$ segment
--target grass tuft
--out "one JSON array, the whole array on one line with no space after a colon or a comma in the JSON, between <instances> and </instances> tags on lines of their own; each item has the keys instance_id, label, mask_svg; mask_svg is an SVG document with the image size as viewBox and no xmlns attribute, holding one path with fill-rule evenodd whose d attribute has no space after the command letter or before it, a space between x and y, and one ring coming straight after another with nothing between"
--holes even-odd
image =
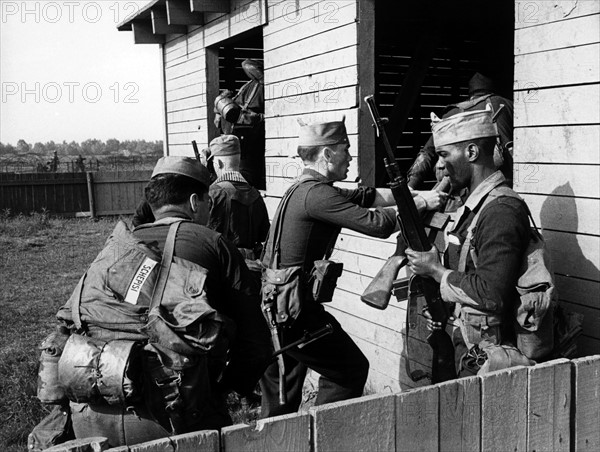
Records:
<instances>
[{"instance_id":1,"label":"grass tuft","mask_svg":"<svg viewBox=\"0 0 600 452\"><path fill-rule=\"evenodd\" d=\"M32 429L49 411L36 399L39 344L54 328L56 312L67 300L82 274L100 250L115 224L114 219L95 222L85 219L64 219L51 217L47 211L37 212L30 215L13 215L9 210L0 211L0 279L2 283L0 294L0 417L3 421L0 427L0 450L9 452L26 450L27 436Z\"/></svg>"}]
</instances>

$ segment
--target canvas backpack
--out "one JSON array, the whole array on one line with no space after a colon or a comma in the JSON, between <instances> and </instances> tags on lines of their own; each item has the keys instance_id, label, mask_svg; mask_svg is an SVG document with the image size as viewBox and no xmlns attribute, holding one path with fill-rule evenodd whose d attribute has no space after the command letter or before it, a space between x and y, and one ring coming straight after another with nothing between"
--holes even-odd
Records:
<instances>
[{"instance_id":1,"label":"canvas backpack","mask_svg":"<svg viewBox=\"0 0 600 452\"><path fill-rule=\"evenodd\" d=\"M162 426L172 433L189 432L202 417L203 410L210 402L212 376L224 367L228 348L233 339L233 322L211 306L204 289L208 271L195 263L173 256L176 234L182 219L172 219L163 252L138 240L123 222L119 222L100 253L80 280L68 302L59 310L57 317L71 327L72 332L58 361L57 380L70 401L84 403L103 402L135 409L137 404L144 404ZM53 403L65 403L59 399Z\"/></svg>"},{"instance_id":2,"label":"canvas backpack","mask_svg":"<svg viewBox=\"0 0 600 452\"><path fill-rule=\"evenodd\" d=\"M523 255L516 288L519 296L511 311L518 349L529 359L538 360L546 357L551 354L554 346L554 312L558 302L558 296L556 290L549 251L541 234L538 229L528 208L527 209L529 218L533 226L530 230L528 245ZM478 208L469 228L460 253L458 271L465 272L467 257L469 254L474 264L477 268L477 256L475 250L471 245L479 217L485 206L498 197L510 197L523 200L518 194L508 187L504 186L498 186L493 189Z\"/></svg>"}]
</instances>

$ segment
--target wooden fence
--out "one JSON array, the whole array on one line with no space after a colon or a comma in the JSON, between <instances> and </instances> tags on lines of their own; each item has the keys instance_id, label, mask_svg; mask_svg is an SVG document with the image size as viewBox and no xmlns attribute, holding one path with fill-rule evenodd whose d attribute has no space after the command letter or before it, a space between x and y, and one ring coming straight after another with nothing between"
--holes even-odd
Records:
<instances>
[{"instance_id":1,"label":"wooden fence","mask_svg":"<svg viewBox=\"0 0 600 452\"><path fill-rule=\"evenodd\" d=\"M132 214L143 195L143 189L151 175L151 171L144 171L69 173L0 173L0 210L9 209L13 213L30 213L45 210L54 215L67 216L94 216Z\"/></svg>"},{"instance_id":2,"label":"wooden fence","mask_svg":"<svg viewBox=\"0 0 600 452\"><path fill-rule=\"evenodd\" d=\"M600 450L600 354L571 361L562 359L530 367L517 367L398 393L368 396L312 408L308 412L276 417L259 421L256 426L236 425L217 431L202 431L135 445L107 449L112 452L153 452L172 450L179 452L288 451L314 452L329 451L581 451ZM106 439L95 437L96 450L106 450ZM52 451L75 451L66 444Z\"/></svg>"}]
</instances>

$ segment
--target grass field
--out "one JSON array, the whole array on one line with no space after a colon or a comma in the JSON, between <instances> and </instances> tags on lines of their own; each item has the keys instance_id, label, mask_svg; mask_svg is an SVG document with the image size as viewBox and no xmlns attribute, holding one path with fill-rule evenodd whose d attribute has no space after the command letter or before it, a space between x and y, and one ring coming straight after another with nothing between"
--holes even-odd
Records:
<instances>
[{"instance_id":1,"label":"grass field","mask_svg":"<svg viewBox=\"0 0 600 452\"><path fill-rule=\"evenodd\" d=\"M66 302L78 280L100 249L114 226L114 219L95 222L85 219L54 219L43 213L36 213L30 216L10 216L4 211L0 216L0 279L2 283L0 297L0 420L0 451L22 451L26 449L26 438L32 428L44 417L46 412L36 397L38 360L39 354L38 346L43 339L54 327L54 316L59 307Z\"/></svg>"},{"instance_id":2,"label":"grass field","mask_svg":"<svg viewBox=\"0 0 600 452\"><path fill-rule=\"evenodd\" d=\"M48 412L36 398L39 344L54 329L56 312L68 299L81 276L100 250L116 223L114 218L95 222L88 219L62 219L50 218L46 213L35 213L30 216L11 216L6 212L0 212L0 278L2 289L0 293L0 421L0 452L26 451L27 436L32 429ZM233 393L228 396L228 406L234 423L251 422L257 418L257 404L248 404Z\"/></svg>"}]
</instances>

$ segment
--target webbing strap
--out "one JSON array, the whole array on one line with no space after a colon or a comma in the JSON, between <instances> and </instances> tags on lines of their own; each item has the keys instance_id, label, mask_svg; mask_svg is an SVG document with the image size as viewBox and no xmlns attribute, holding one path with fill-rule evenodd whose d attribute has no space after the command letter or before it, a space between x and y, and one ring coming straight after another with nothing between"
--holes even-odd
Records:
<instances>
[{"instance_id":1,"label":"webbing strap","mask_svg":"<svg viewBox=\"0 0 600 452\"><path fill-rule=\"evenodd\" d=\"M499 187L497 186L488 194L481 205L477 209L477 211L469 226L466 238L461 248L459 259L458 272L465 272L467 259L468 255L470 254L475 267L477 267L477 258L475 253L471 246L478 219L485 206L495 199L501 197L510 197L518 199L523 199L511 189L507 187ZM538 229L528 207L525 203L529 219L536 230Z\"/></svg>"},{"instance_id":2,"label":"webbing strap","mask_svg":"<svg viewBox=\"0 0 600 452\"><path fill-rule=\"evenodd\" d=\"M171 224L166 240L160 266L160 272L154 288L150 305L150 310L160 305L169 275L174 252L176 233L182 221L178 221Z\"/></svg>"},{"instance_id":3,"label":"webbing strap","mask_svg":"<svg viewBox=\"0 0 600 452\"><path fill-rule=\"evenodd\" d=\"M271 254L270 268L277 269L279 265L280 242L283 220L283 216L287 208L290 199L292 195L301 184L302 183L311 180L316 181L318 180L308 175L302 175L299 179L293 186L289 188L287 192L285 193L275 217L273 223L274 230Z\"/></svg>"},{"instance_id":4,"label":"webbing strap","mask_svg":"<svg viewBox=\"0 0 600 452\"><path fill-rule=\"evenodd\" d=\"M81 330L82 326L80 308L83 289L85 280L87 276L87 271L82 277L79 283L77 297L73 300L71 310L71 314L73 322L77 330Z\"/></svg>"}]
</instances>

